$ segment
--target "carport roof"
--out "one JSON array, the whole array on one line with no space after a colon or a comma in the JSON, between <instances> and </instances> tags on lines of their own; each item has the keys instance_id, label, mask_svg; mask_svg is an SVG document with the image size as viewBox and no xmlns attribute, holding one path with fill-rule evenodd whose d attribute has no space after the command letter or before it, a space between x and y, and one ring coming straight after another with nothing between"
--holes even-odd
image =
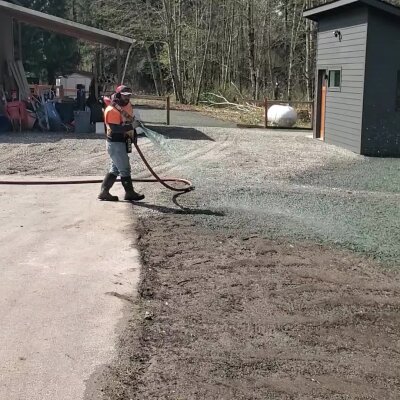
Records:
<instances>
[{"instance_id":1,"label":"carport roof","mask_svg":"<svg viewBox=\"0 0 400 400\"><path fill-rule=\"evenodd\" d=\"M104 44L112 47L129 48L131 44L135 42L134 39L88 26L65 19L37 11L1 0L0 1L0 13L6 15L24 23L58 33L84 40Z\"/></svg>"},{"instance_id":2,"label":"carport roof","mask_svg":"<svg viewBox=\"0 0 400 400\"><path fill-rule=\"evenodd\" d=\"M327 12L332 11L340 7L346 6L359 3L378 9L396 16L400 18L400 8L381 0L335 0L306 10L303 12L303 16L309 19L317 21L321 15Z\"/></svg>"}]
</instances>

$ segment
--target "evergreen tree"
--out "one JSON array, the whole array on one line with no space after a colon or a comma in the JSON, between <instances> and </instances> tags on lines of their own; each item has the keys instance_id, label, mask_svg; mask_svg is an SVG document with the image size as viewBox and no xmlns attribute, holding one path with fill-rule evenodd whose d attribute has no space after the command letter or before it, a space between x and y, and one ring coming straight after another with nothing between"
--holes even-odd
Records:
<instances>
[{"instance_id":1,"label":"evergreen tree","mask_svg":"<svg viewBox=\"0 0 400 400\"><path fill-rule=\"evenodd\" d=\"M22 47L24 63L28 72L37 77L51 84L55 83L56 76L72 72L78 67L80 59L78 42L76 39L61 35L37 28L23 25L22 40L23 45ZM65 18L68 14L68 0L19 0L20 4L26 7L53 15Z\"/></svg>"}]
</instances>

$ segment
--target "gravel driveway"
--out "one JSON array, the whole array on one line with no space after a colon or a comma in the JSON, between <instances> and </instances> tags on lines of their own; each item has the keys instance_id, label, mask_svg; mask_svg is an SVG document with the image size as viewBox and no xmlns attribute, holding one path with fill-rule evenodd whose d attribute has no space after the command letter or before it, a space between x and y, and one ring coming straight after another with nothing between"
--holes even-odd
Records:
<instances>
[{"instance_id":1,"label":"gravel driveway","mask_svg":"<svg viewBox=\"0 0 400 400\"><path fill-rule=\"evenodd\" d=\"M267 237L274 238L285 236L342 246L388 263L396 263L400 258L400 202L400 159L366 158L336 147L311 139L304 132L249 130L226 128L194 128L156 127L162 134L159 146L155 146L146 138L139 139L142 149L157 171L164 174L181 176L192 180L198 190L180 198L181 207L206 209L225 214L224 218L215 218L199 213L195 216L198 220L222 229L243 229L244 233L260 232ZM88 175L103 175L107 164L103 138L95 135L79 136L34 133L36 134L0 135L0 174L48 175L53 176ZM157 212L157 207L177 207L171 201L171 194L157 185L142 187L148 194L148 208L142 207L136 210L139 215ZM135 154L132 160L133 171L140 177L149 175Z\"/></svg>"}]
</instances>

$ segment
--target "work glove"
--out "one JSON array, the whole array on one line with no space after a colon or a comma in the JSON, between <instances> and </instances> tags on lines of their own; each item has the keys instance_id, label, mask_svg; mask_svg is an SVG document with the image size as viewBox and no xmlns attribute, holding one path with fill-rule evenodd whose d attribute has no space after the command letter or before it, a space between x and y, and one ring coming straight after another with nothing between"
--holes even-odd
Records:
<instances>
[{"instance_id":1,"label":"work glove","mask_svg":"<svg viewBox=\"0 0 400 400\"><path fill-rule=\"evenodd\" d=\"M129 139L133 140L135 135L135 130L131 129L133 130L126 131L125 134L125 138L131 138Z\"/></svg>"}]
</instances>

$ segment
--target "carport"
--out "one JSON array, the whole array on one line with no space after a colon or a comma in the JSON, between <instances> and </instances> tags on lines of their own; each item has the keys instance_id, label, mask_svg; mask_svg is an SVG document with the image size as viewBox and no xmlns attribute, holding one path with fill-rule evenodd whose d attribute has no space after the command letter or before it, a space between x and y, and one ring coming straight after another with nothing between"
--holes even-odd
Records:
<instances>
[{"instance_id":1,"label":"carport","mask_svg":"<svg viewBox=\"0 0 400 400\"><path fill-rule=\"evenodd\" d=\"M21 40L21 24L26 24L37 27L60 34L70 36L82 40L101 44L115 48L117 52L117 73L119 82L123 79L127 62L123 71L120 56L122 51L128 50L128 58L135 40L131 38L88 26L65 19L61 18L4 1L0 0L0 86L10 86L10 78L6 62L22 59ZM14 25L15 21L18 25L18 41L14 36ZM16 49L14 43L18 42L18 49Z\"/></svg>"}]
</instances>

